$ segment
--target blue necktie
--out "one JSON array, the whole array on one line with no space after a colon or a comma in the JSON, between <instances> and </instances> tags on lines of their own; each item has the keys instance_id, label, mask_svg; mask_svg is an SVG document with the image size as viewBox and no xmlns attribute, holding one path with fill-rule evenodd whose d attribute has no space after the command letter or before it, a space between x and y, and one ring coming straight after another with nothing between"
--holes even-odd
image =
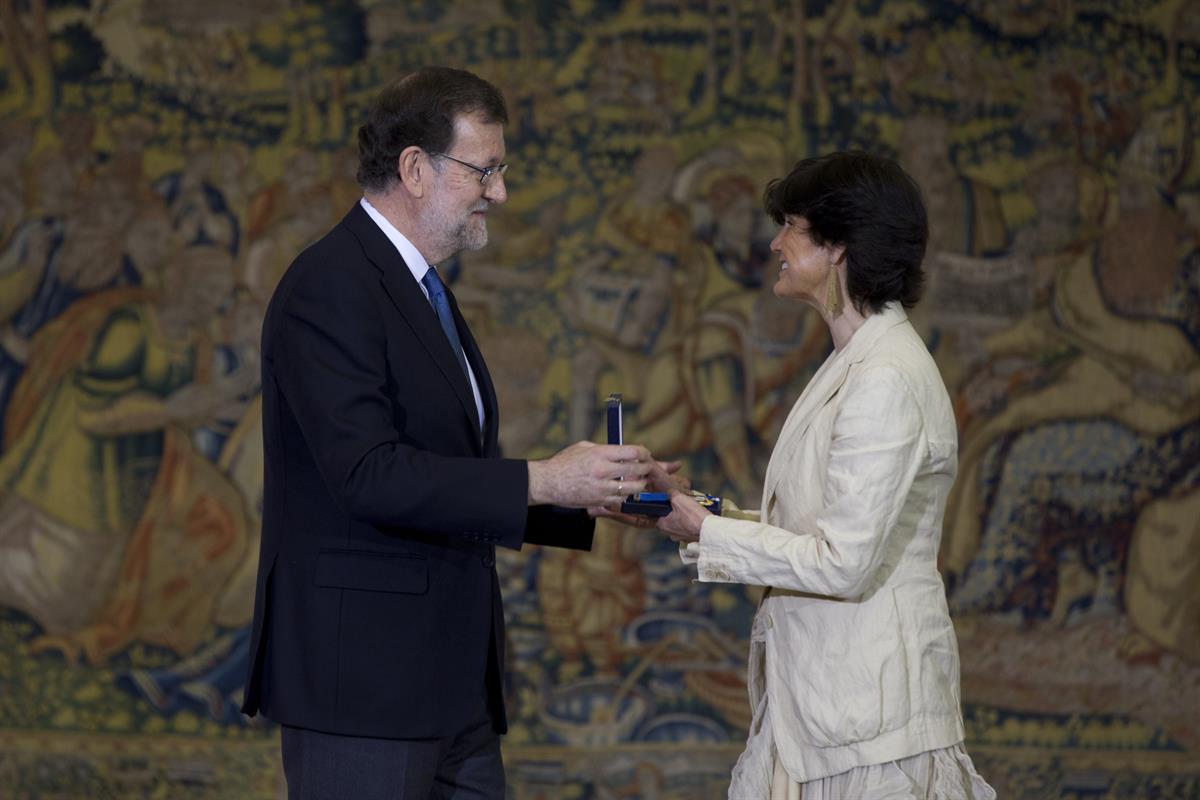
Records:
<instances>
[{"instance_id":1,"label":"blue necktie","mask_svg":"<svg viewBox=\"0 0 1200 800\"><path fill-rule=\"evenodd\" d=\"M436 271L436 267L430 267L421 280L429 294L430 300L438 319L445 334L470 386L470 375L447 296L446 289Z\"/></svg>"}]
</instances>

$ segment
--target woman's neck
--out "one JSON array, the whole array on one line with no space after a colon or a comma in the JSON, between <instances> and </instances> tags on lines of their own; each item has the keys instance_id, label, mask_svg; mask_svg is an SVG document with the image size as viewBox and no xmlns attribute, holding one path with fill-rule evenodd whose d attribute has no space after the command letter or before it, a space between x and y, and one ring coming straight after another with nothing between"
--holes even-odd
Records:
<instances>
[{"instance_id":1,"label":"woman's neck","mask_svg":"<svg viewBox=\"0 0 1200 800\"><path fill-rule=\"evenodd\" d=\"M839 352L843 350L858 329L863 325L870 314L871 310L860 311L850 299L844 267L836 270L833 276L836 280L837 303L828 301L824 304L814 304L829 328L835 351Z\"/></svg>"},{"instance_id":2,"label":"woman's neck","mask_svg":"<svg viewBox=\"0 0 1200 800\"><path fill-rule=\"evenodd\" d=\"M858 329L863 325L870 314L869 309L865 315L857 310L852 303L846 303L835 317L830 318L822 308L821 312L829 328L835 351L839 352L843 350Z\"/></svg>"}]
</instances>

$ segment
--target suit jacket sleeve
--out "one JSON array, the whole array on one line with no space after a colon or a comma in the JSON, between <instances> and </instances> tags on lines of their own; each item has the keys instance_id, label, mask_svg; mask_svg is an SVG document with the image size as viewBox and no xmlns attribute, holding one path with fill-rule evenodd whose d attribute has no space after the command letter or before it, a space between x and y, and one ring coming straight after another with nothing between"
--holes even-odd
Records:
<instances>
[{"instance_id":1,"label":"suit jacket sleeve","mask_svg":"<svg viewBox=\"0 0 1200 800\"><path fill-rule=\"evenodd\" d=\"M590 551L593 541L595 522L584 510L563 508L558 506L534 506L529 509L528 522L524 538L526 543Z\"/></svg>"},{"instance_id":2,"label":"suit jacket sleeve","mask_svg":"<svg viewBox=\"0 0 1200 800\"><path fill-rule=\"evenodd\" d=\"M388 369L389 341L378 300L380 291L352 269L339 272L329 281L330 270L308 269L295 280L268 328L263 347L267 378L278 382L281 395L295 416L307 446L315 456L328 489L347 514L382 527L402 527L449 534L471 533L496 544L519 548L527 522L528 471L525 461L469 456L448 456L402 440L394 420L399 396L419 391L419 384L403 386L403 382L442 379L436 375L398 375ZM421 347L412 340L399 346Z\"/></svg>"}]
</instances>

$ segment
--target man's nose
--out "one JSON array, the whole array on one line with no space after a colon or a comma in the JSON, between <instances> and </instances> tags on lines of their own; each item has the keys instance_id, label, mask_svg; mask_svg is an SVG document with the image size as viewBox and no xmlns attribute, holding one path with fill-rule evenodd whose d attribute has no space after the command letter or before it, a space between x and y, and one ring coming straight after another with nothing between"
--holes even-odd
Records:
<instances>
[{"instance_id":1,"label":"man's nose","mask_svg":"<svg viewBox=\"0 0 1200 800\"><path fill-rule=\"evenodd\" d=\"M507 197L507 191L503 174L497 174L485 184L484 198L490 202L496 204L500 204L506 201Z\"/></svg>"}]
</instances>

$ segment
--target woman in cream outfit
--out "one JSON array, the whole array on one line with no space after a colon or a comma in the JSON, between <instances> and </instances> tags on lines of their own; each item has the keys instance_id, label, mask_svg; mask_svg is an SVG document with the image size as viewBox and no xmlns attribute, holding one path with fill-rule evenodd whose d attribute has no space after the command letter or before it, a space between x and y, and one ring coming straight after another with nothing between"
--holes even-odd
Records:
<instances>
[{"instance_id":1,"label":"woman in cream outfit","mask_svg":"<svg viewBox=\"0 0 1200 800\"><path fill-rule=\"evenodd\" d=\"M996 794L976 772L963 744L957 644L936 562L945 502L956 472L956 429L948 395L933 360L905 316L919 296L927 231L926 212L916 185L893 161L852 151L799 162L789 175L768 185L765 209L782 228L771 245L782 261L775 294L814 306L828 324L835 348L795 404L781 432L765 478L761 511L715 517L682 493L672 492L673 512L658 523L680 546L685 561L697 564L700 580L768 586L752 627L748 688L754 713L747 746L733 772L729 797L818 800L926 799L931 800L991 800Z\"/></svg>"}]
</instances>

